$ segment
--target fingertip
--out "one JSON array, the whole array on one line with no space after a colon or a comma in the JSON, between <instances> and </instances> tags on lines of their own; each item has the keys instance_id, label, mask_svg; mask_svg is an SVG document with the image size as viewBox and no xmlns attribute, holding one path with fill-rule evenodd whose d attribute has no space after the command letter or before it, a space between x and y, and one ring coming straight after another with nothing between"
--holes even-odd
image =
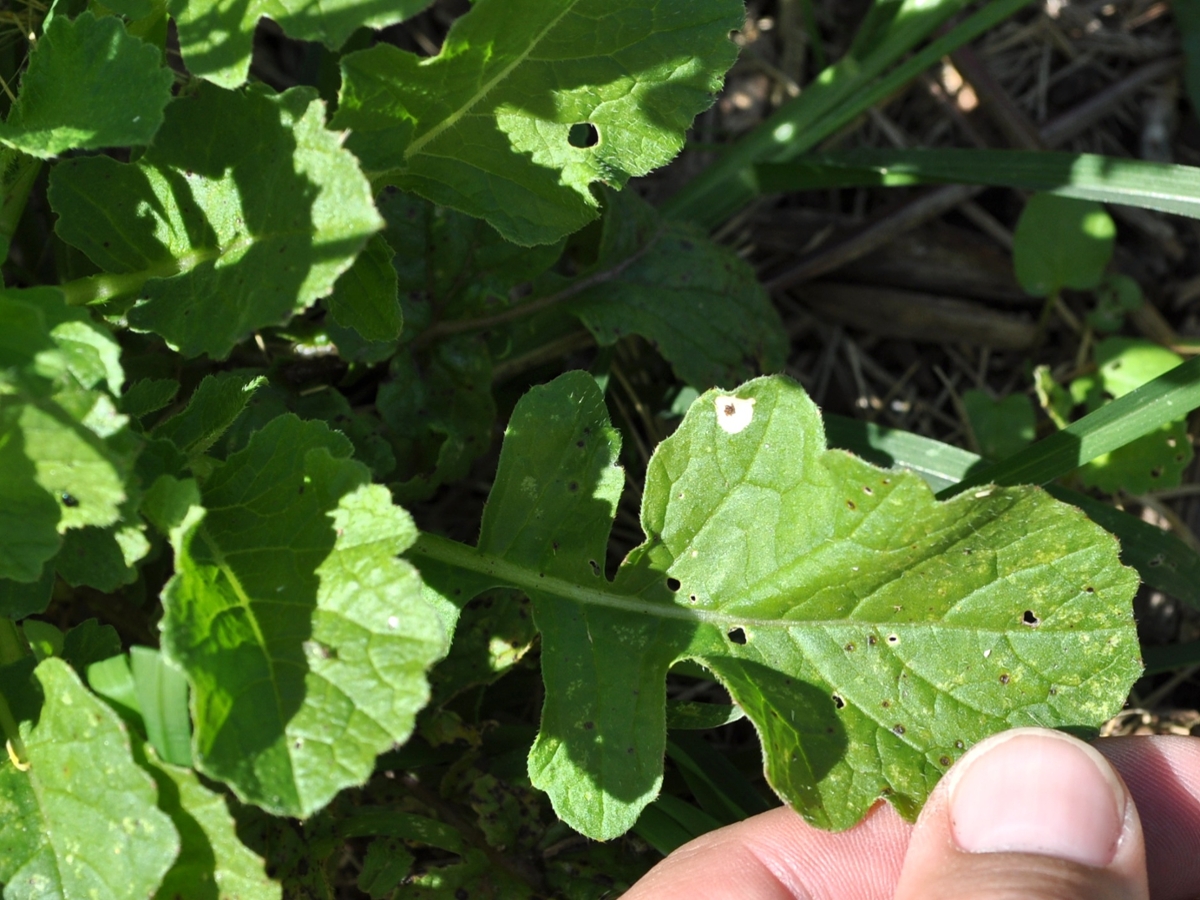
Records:
<instances>
[{"instance_id":1,"label":"fingertip","mask_svg":"<svg viewBox=\"0 0 1200 900\"><path fill-rule=\"evenodd\" d=\"M962 758L933 792L915 828L896 893L897 900L1006 896L1072 898L1082 900L1103 897L1143 900L1148 896L1143 836L1135 804L1116 770L1092 747L1060 732L1030 728L1006 732L983 741Z\"/></svg>"}]
</instances>

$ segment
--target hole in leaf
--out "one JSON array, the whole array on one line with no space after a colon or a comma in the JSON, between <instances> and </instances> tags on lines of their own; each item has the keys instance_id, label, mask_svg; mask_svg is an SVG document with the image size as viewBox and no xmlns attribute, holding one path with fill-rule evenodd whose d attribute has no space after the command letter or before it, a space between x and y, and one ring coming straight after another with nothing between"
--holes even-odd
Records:
<instances>
[{"instance_id":1,"label":"hole in leaf","mask_svg":"<svg viewBox=\"0 0 1200 900\"><path fill-rule=\"evenodd\" d=\"M943 767L947 767L951 765L951 759L947 756L943 756L939 758L939 764L943 766Z\"/></svg>"},{"instance_id":2,"label":"hole in leaf","mask_svg":"<svg viewBox=\"0 0 1200 900\"><path fill-rule=\"evenodd\" d=\"M689 601L693 603L697 602L697 595L693 594L689 594Z\"/></svg>"},{"instance_id":3,"label":"hole in leaf","mask_svg":"<svg viewBox=\"0 0 1200 900\"><path fill-rule=\"evenodd\" d=\"M890 634L887 638L887 642L891 645L895 645L899 643L899 637L894 634Z\"/></svg>"},{"instance_id":4,"label":"hole in leaf","mask_svg":"<svg viewBox=\"0 0 1200 900\"><path fill-rule=\"evenodd\" d=\"M868 646L875 646L877 642L877 639L875 635L868 635Z\"/></svg>"},{"instance_id":5,"label":"hole in leaf","mask_svg":"<svg viewBox=\"0 0 1200 900\"><path fill-rule=\"evenodd\" d=\"M728 632L728 637L731 642L739 645L743 645L747 643L747 637L743 628L739 627L735 627Z\"/></svg>"},{"instance_id":6,"label":"hole in leaf","mask_svg":"<svg viewBox=\"0 0 1200 900\"><path fill-rule=\"evenodd\" d=\"M669 590L673 592L679 592L681 585L679 579L672 577L668 577L666 581L666 585Z\"/></svg>"},{"instance_id":7,"label":"hole in leaf","mask_svg":"<svg viewBox=\"0 0 1200 900\"><path fill-rule=\"evenodd\" d=\"M873 489L869 486L864 486L863 489L864 493L868 495L873 495Z\"/></svg>"},{"instance_id":8,"label":"hole in leaf","mask_svg":"<svg viewBox=\"0 0 1200 900\"><path fill-rule=\"evenodd\" d=\"M599 565L596 560L589 560L589 564L591 567L595 576L600 576L600 569Z\"/></svg>"},{"instance_id":9,"label":"hole in leaf","mask_svg":"<svg viewBox=\"0 0 1200 900\"><path fill-rule=\"evenodd\" d=\"M837 709L841 709L845 707L845 701L839 694L835 693L831 696Z\"/></svg>"},{"instance_id":10,"label":"hole in leaf","mask_svg":"<svg viewBox=\"0 0 1200 900\"><path fill-rule=\"evenodd\" d=\"M1010 680L1010 677L1008 673L1003 673L999 676L999 680L1002 685L1008 684Z\"/></svg>"},{"instance_id":11,"label":"hole in leaf","mask_svg":"<svg viewBox=\"0 0 1200 900\"><path fill-rule=\"evenodd\" d=\"M851 642L846 644L844 648L846 652L852 652L856 649L854 643Z\"/></svg>"},{"instance_id":12,"label":"hole in leaf","mask_svg":"<svg viewBox=\"0 0 1200 900\"><path fill-rule=\"evenodd\" d=\"M599 141L599 131L593 124L586 122L574 124L569 128L568 141L571 146L583 149L595 146Z\"/></svg>"},{"instance_id":13,"label":"hole in leaf","mask_svg":"<svg viewBox=\"0 0 1200 900\"><path fill-rule=\"evenodd\" d=\"M61 499L63 505L69 508L74 508L79 506L79 500L71 495L70 493L62 492Z\"/></svg>"},{"instance_id":14,"label":"hole in leaf","mask_svg":"<svg viewBox=\"0 0 1200 900\"><path fill-rule=\"evenodd\" d=\"M595 728L594 722L588 721L583 724L583 728L589 731Z\"/></svg>"},{"instance_id":15,"label":"hole in leaf","mask_svg":"<svg viewBox=\"0 0 1200 900\"><path fill-rule=\"evenodd\" d=\"M846 504L848 508L853 511L857 508L855 503L851 500L847 499Z\"/></svg>"},{"instance_id":16,"label":"hole in leaf","mask_svg":"<svg viewBox=\"0 0 1200 900\"><path fill-rule=\"evenodd\" d=\"M1040 619L1030 610L1025 610L1022 617L1023 624L1033 627L1040 625Z\"/></svg>"},{"instance_id":17,"label":"hole in leaf","mask_svg":"<svg viewBox=\"0 0 1200 900\"><path fill-rule=\"evenodd\" d=\"M906 731L905 727L901 724L896 724L892 729L893 732L898 735L903 735Z\"/></svg>"}]
</instances>

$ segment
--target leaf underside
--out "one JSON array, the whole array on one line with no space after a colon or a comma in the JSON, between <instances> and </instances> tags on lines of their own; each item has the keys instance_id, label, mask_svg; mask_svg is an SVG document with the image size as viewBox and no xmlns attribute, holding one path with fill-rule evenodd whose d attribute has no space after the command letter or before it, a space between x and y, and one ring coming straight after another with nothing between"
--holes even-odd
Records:
<instances>
[{"instance_id":1,"label":"leaf underside","mask_svg":"<svg viewBox=\"0 0 1200 900\"><path fill-rule=\"evenodd\" d=\"M981 488L940 504L917 474L879 469L843 451L827 450L819 414L802 388L784 377L759 378L728 394L711 390L694 403L677 432L659 447L650 463L641 513L646 542L630 554L611 583L600 568L622 477L615 463L618 444L593 379L575 371L527 394L512 416L477 550L425 536L413 551L428 585L458 606L486 587L509 585L529 593L541 638L546 700L529 767L533 783L549 792L560 817L589 836L606 840L628 829L661 785L666 671L677 660L693 658L712 671L755 724L763 744L767 777L778 794L820 828L848 829L882 796L911 819L943 772L974 743L993 732L1023 724L1090 730L1118 710L1141 667L1130 603L1138 578L1119 563L1117 542L1077 510L1032 487Z\"/></svg>"}]
</instances>

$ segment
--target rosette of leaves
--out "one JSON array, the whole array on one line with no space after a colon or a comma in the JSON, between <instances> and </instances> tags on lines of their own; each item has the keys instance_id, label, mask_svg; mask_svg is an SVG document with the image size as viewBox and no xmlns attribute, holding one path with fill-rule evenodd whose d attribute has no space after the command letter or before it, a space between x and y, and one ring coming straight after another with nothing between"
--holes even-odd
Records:
<instances>
[{"instance_id":1,"label":"rosette of leaves","mask_svg":"<svg viewBox=\"0 0 1200 900\"><path fill-rule=\"evenodd\" d=\"M1032 487L982 487L940 504L913 472L880 470L843 451L827 450L819 413L802 389L784 377L758 378L731 392L709 391L693 404L676 433L659 446L648 467L641 519L647 536L609 582L602 572L605 544L625 477L616 464L619 442L593 378L575 371L527 394L513 413L477 548L423 535L410 553L429 587L451 608L494 586L518 587L530 597L541 638L545 698L539 735L529 756L529 775L565 821L591 837L607 840L630 828L661 786L665 733L665 674L676 660L694 659L719 678L760 732L768 779L778 794L821 828L847 829L882 796L911 819L940 775L972 744L996 730L1033 724L1089 731L1118 710L1141 667L1130 602L1138 577L1119 563L1117 542L1077 510Z\"/></svg>"}]
</instances>

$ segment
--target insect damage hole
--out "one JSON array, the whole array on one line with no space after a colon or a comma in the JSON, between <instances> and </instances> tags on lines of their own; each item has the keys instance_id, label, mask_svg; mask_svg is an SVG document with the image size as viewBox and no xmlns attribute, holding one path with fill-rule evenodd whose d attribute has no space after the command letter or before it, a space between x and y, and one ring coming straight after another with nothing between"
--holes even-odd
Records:
<instances>
[{"instance_id":1,"label":"insect damage hole","mask_svg":"<svg viewBox=\"0 0 1200 900\"><path fill-rule=\"evenodd\" d=\"M596 126L589 122L582 122L571 125L568 134L568 143L575 148L584 149L596 146L599 142L601 136Z\"/></svg>"},{"instance_id":2,"label":"insect damage hole","mask_svg":"<svg viewBox=\"0 0 1200 900\"><path fill-rule=\"evenodd\" d=\"M1022 618L1022 623L1031 627L1037 627L1040 623L1040 619L1035 615L1033 611L1028 609L1024 611Z\"/></svg>"},{"instance_id":3,"label":"insect damage hole","mask_svg":"<svg viewBox=\"0 0 1200 900\"><path fill-rule=\"evenodd\" d=\"M678 592L681 587L681 583L679 579L672 577L668 577L666 580L667 589L673 592Z\"/></svg>"},{"instance_id":4,"label":"insect damage hole","mask_svg":"<svg viewBox=\"0 0 1200 900\"><path fill-rule=\"evenodd\" d=\"M837 709L843 709L846 704L844 699L837 693L833 693L832 696L833 701Z\"/></svg>"},{"instance_id":5,"label":"insect damage hole","mask_svg":"<svg viewBox=\"0 0 1200 900\"><path fill-rule=\"evenodd\" d=\"M736 434L746 429L752 421L755 398L741 398L726 396L717 396L714 401L718 423L722 430L729 434Z\"/></svg>"},{"instance_id":6,"label":"insect damage hole","mask_svg":"<svg viewBox=\"0 0 1200 900\"><path fill-rule=\"evenodd\" d=\"M747 642L747 636L743 628L739 627L735 627L728 632L727 636L731 642L740 645L745 645Z\"/></svg>"}]
</instances>

